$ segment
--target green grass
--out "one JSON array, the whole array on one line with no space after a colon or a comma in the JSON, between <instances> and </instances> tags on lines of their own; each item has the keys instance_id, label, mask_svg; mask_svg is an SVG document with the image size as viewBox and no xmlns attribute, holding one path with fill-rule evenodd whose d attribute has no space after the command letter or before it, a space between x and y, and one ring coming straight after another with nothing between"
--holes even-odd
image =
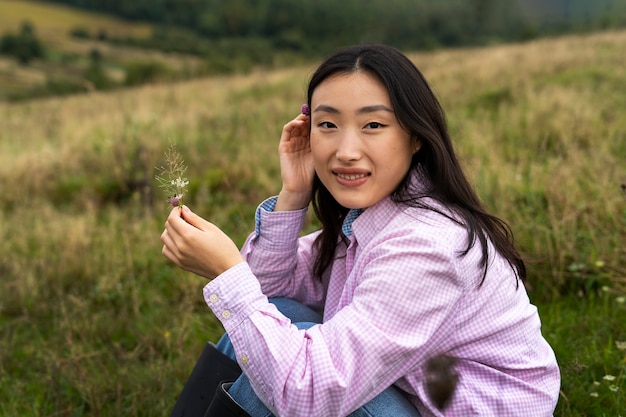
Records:
<instances>
[{"instance_id":1,"label":"green grass","mask_svg":"<svg viewBox=\"0 0 626 417\"><path fill-rule=\"evenodd\" d=\"M223 329L202 301L204 280L174 268L161 254L160 236L168 208L154 180L155 167L162 164L165 150L173 140L189 166L190 192L186 201L196 212L223 228L240 245L252 227L255 205L280 189L280 178L276 150L281 126L298 113L312 68L305 67L118 91L0 105L0 353L0 416L150 416L167 414L206 341L217 340ZM563 375L562 393L555 416L626 416L626 325L626 197L619 186L626 181L625 71L626 31L513 45L412 55L442 100L461 159L489 209L512 224L519 247L529 259L529 295L539 308L545 335L555 349Z\"/></svg>"},{"instance_id":2,"label":"green grass","mask_svg":"<svg viewBox=\"0 0 626 417\"><path fill-rule=\"evenodd\" d=\"M584 298L571 296L540 304L539 308L543 321L544 335L556 350L562 375L562 392L556 416L600 416L623 415L626 408L626 397L623 392L626 387L626 331L623 326L626 321L626 304L623 296L619 296L605 288L602 293Z\"/></svg>"}]
</instances>

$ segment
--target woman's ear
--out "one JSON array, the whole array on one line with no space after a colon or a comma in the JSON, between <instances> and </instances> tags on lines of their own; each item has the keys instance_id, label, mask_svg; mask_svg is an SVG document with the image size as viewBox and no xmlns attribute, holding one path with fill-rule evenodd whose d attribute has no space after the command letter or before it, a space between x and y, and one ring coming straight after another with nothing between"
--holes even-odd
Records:
<instances>
[{"instance_id":1,"label":"woman's ear","mask_svg":"<svg viewBox=\"0 0 626 417\"><path fill-rule=\"evenodd\" d=\"M414 147L414 151L413 154L415 154L420 150L422 145L422 141L421 140L417 138L413 138Z\"/></svg>"}]
</instances>

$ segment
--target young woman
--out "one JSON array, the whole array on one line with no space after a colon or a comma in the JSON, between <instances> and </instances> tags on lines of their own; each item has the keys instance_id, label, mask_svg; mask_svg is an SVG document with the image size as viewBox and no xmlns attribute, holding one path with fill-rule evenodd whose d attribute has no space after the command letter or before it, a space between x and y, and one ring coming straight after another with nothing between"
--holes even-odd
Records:
<instances>
[{"instance_id":1,"label":"young woman","mask_svg":"<svg viewBox=\"0 0 626 417\"><path fill-rule=\"evenodd\" d=\"M448 134L443 111L423 76L407 57L391 47L375 45L344 48L323 62L311 78L308 91L310 114L301 114L284 126L279 145L282 185L279 195L263 202L257 211L255 230L240 251L224 233L186 208L172 210L162 236L164 255L180 267L211 280L203 290L206 302L223 324L228 335L215 346L210 344L193 373L212 382L188 382L172 415L183 415L200 394L200 410L213 401L206 415L299 416L381 416L392 415L451 416L552 416L559 394L560 376L554 353L541 334L539 316L520 281L525 278L524 262L513 244L508 225L485 210L460 167ZM320 231L299 238L305 214L310 203L322 224ZM233 364L228 357L235 359L242 370L223 371ZM231 385L218 382L225 375L237 381ZM232 411L210 411L225 406Z\"/></svg>"}]
</instances>

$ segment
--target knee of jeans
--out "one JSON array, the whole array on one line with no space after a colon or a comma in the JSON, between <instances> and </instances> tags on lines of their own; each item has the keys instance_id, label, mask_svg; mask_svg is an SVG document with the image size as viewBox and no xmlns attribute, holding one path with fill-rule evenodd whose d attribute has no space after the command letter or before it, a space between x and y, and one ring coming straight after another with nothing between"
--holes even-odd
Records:
<instances>
[{"instance_id":1,"label":"knee of jeans","mask_svg":"<svg viewBox=\"0 0 626 417\"><path fill-rule=\"evenodd\" d=\"M322 323L322 316L309 307L293 299L277 297L275 298L270 298L269 302L275 305L276 307L282 314L291 319L292 322L305 322Z\"/></svg>"},{"instance_id":2,"label":"knee of jeans","mask_svg":"<svg viewBox=\"0 0 626 417\"><path fill-rule=\"evenodd\" d=\"M315 325L320 323L312 322L295 322L297 323L293 323L298 329L303 330L309 329L309 328L314 326Z\"/></svg>"},{"instance_id":3,"label":"knee of jeans","mask_svg":"<svg viewBox=\"0 0 626 417\"><path fill-rule=\"evenodd\" d=\"M397 387L391 386L384 391L347 417L392 416L415 417L420 417L420 414L415 407Z\"/></svg>"},{"instance_id":4,"label":"knee of jeans","mask_svg":"<svg viewBox=\"0 0 626 417\"><path fill-rule=\"evenodd\" d=\"M282 313L300 309L300 308L305 307L303 304L290 298L282 297L273 297L268 299L271 304L275 305L278 310Z\"/></svg>"},{"instance_id":5,"label":"knee of jeans","mask_svg":"<svg viewBox=\"0 0 626 417\"><path fill-rule=\"evenodd\" d=\"M228 334L224 333L220 339L215 345L216 349L225 355L236 361L237 360L235 351Z\"/></svg>"}]
</instances>

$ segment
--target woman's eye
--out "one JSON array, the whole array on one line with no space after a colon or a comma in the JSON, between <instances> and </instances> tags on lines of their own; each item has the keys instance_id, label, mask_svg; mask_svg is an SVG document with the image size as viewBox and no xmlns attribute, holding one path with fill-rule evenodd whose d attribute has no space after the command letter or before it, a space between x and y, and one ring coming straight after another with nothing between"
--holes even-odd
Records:
<instances>
[{"instance_id":1,"label":"woman's eye","mask_svg":"<svg viewBox=\"0 0 626 417\"><path fill-rule=\"evenodd\" d=\"M378 129L383 127L385 126L381 123L377 122L371 122L366 125L366 128L373 129Z\"/></svg>"},{"instance_id":2,"label":"woman's eye","mask_svg":"<svg viewBox=\"0 0 626 417\"><path fill-rule=\"evenodd\" d=\"M329 122L320 122L318 125L319 127L324 128L328 128L328 129L336 127L333 123Z\"/></svg>"}]
</instances>

